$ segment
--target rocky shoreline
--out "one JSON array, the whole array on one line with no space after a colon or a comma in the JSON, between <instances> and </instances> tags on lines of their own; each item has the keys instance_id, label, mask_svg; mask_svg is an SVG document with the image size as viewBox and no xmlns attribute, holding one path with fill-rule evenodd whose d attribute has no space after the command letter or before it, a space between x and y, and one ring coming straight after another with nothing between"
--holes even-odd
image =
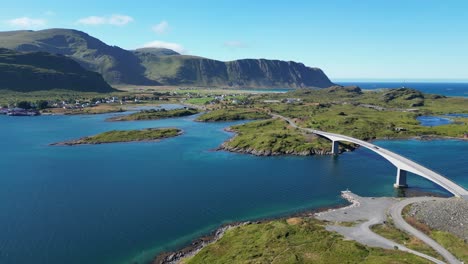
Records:
<instances>
[{"instance_id":1,"label":"rocky shoreline","mask_svg":"<svg viewBox=\"0 0 468 264\"><path fill-rule=\"evenodd\" d=\"M238 148L232 147L227 144L231 141L237 136L237 132L230 127L223 129L227 132L236 134L231 138L223 143L223 144L214 150L219 151L226 151L235 153L248 154L259 156L280 156L284 155L299 156L323 155L333 155L332 150L315 149L311 149L307 151L299 152L293 151L281 152L277 152L269 150L257 150L253 148ZM340 148L340 154L344 152L352 151L356 148L345 148L344 151Z\"/></svg>"},{"instance_id":2,"label":"rocky shoreline","mask_svg":"<svg viewBox=\"0 0 468 264\"><path fill-rule=\"evenodd\" d=\"M83 137L78 139L72 140L53 143L50 143L49 146L67 146L88 145L96 145L105 144L120 143L141 142L158 142L160 141L172 137L167 137L150 140L146 139L136 140L123 141L107 142L90 142L86 140L90 138L91 137ZM174 137L175 137L179 136L183 134L183 132L181 129Z\"/></svg>"},{"instance_id":3,"label":"rocky shoreline","mask_svg":"<svg viewBox=\"0 0 468 264\"><path fill-rule=\"evenodd\" d=\"M176 264L186 258L191 257L195 255L205 247L217 241L222 238L226 231L236 227L253 224L258 224L269 221L277 219L286 219L296 217L313 217L317 214L328 211L347 207L352 205L345 199L347 203L334 206L323 207L318 209L310 210L292 214L286 216L266 218L254 221L235 222L229 224L223 225L207 235L199 238L190 243L189 245L183 248L178 250L160 253L151 263L154 264Z\"/></svg>"}]
</instances>

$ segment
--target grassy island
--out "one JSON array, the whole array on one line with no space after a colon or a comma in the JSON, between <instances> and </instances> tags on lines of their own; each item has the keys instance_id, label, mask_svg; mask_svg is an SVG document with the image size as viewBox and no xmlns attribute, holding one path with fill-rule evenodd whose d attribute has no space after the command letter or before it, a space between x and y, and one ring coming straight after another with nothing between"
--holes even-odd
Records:
<instances>
[{"instance_id":1,"label":"grassy island","mask_svg":"<svg viewBox=\"0 0 468 264\"><path fill-rule=\"evenodd\" d=\"M208 113L204 114L197 119L197 121L208 122L226 121L247 120L251 120L266 119L271 117L267 113L252 109L244 108L231 108L227 109L221 109L212 111Z\"/></svg>"},{"instance_id":2,"label":"grassy island","mask_svg":"<svg viewBox=\"0 0 468 264\"><path fill-rule=\"evenodd\" d=\"M159 109L143 110L129 115L113 117L106 120L110 121L126 121L149 120L156 120L165 118L180 117L192 115L199 113L199 110L191 108L185 108L183 109L175 109L171 110Z\"/></svg>"},{"instance_id":3,"label":"grassy island","mask_svg":"<svg viewBox=\"0 0 468 264\"><path fill-rule=\"evenodd\" d=\"M279 155L283 154L298 155L325 154L331 152L331 145L327 140L311 134L306 134L300 130L289 126L286 121L278 119L268 119L270 120L257 121L231 127L230 130L238 133L235 137L223 144L222 148L230 151L248 153L256 155Z\"/></svg>"},{"instance_id":4,"label":"grassy island","mask_svg":"<svg viewBox=\"0 0 468 264\"><path fill-rule=\"evenodd\" d=\"M411 254L396 250L387 250L365 246L353 241L343 240L342 236L336 233L331 233L325 229L323 222L309 218L290 218L260 223L254 223L233 228L227 231L221 239L214 243L207 246L194 256L181 262L185 264L210 263L431 263L426 260Z\"/></svg>"},{"instance_id":5,"label":"grassy island","mask_svg":"<svg viewBox=\"0 0 468 264\"><path fill-rule=\"evenodd\" d=\"M182 130L175 128L149 128L151 129L135 130L118 130L110 131L99 134L93 136L85 137L75 140L68 141L57 143L51 145L67 145L96 144L111 143L124 142L147 141L153 141L166 138L174 137L181 134Z\"/></svg>"}]
</instances>

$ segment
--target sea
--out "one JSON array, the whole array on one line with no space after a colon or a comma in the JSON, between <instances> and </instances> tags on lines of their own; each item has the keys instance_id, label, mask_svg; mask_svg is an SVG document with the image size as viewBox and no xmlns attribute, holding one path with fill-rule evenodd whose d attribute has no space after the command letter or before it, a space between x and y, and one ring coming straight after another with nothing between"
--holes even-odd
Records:
<instances>
[{"instance_id":1,"label":"sea","mask_svg":"<svg viewBox=\"0 0 468 264\"><path fill-rule=\"evenodd\" d=\"M445 196L451 195L433 183L413 174L408 177L409 188L404 191L393 189L397 169L383 158L364 148L337 156L279 157L260 157L214 150L223 142L234 135L223 129L241 122L202 123L194 121L195 116L152 121L109 122L105 119L122 113L95 115L19 117L0 116L0 264L34 263L39 264L75 264L146 263L158 253L183 246L199 236L210 232L225 223L282 216L308 210L345 204L339 192L348 189L362 196L397 196L427 192ZM468 189L468 142L460 140L380 140L373 143L403 155L446 176ZM72 146L50 146L49 144L95 134L115 129L142 129L151 127L177 127L184 131L183 135L158 142L125 143ZM431 120L431 125L438 125L437 121Z\"/></svg>"}]
</instances>

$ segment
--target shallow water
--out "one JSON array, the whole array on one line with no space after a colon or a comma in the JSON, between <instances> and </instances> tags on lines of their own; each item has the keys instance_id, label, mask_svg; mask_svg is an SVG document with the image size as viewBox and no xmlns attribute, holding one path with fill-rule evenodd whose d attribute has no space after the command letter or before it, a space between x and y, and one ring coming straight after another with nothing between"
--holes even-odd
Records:
<instances>
[{"instance_id":1,"label":"shallow water","mask_svg":"<svg viewBox=\"0 0 468 264\"><path fill-rule=\"evenodd\" d=\"M327 156L305 157L257 157L211 150L233 135L222 130L233 123L195 123L193 117L151 121L123 122L104 122L106 118L117 114L82 116L0 117L0 257L0 264L19 263L130 263L135 260L145 260L162 250L181 245L225 222L282 215L298 211L343 203L339 196L341 190L348 188L359 195L385 196L398 194L393 188L396 170L392 165L372 152L364 149L334 157ZM393 150L436 170L468 188L467 142L452 140L410 141L376 141L377 145ZM51 143L73 139L114 129L139 129L148 127L179 127L185 132L182 136L157 142L89 145L71 147L47 146ZM418 190L446 193L433 184L420 177L409 175L409 185Z\"/></svg>"}]
</instances>

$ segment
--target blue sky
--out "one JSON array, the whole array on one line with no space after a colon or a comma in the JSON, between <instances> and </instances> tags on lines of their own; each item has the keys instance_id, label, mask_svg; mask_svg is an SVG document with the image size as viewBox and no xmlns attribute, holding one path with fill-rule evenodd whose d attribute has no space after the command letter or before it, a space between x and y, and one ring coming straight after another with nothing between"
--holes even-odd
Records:
<instances>
[{"instance_id":1,"label":"blue sky","mask_svg":"<svg viewBox=\"0 0 468 264\"><path fill-rule=\"evenodd\" d=\"M301 1L211 0L183 1L179 0L151 1L92 1L86 0L74 1L44 0L40 1L24 0L3 2L0 14L0 30L59 28L72 28L85 31L107 43L129 49L150 45L171 47L185 53L223 60L231 60L243 58L263 58L300 61L309 66L320 67L334 80L351 79L394 79L399 80L468 79L468 1L398 0L391 1L369 0Z\"/></svg>"}]
</instances>

